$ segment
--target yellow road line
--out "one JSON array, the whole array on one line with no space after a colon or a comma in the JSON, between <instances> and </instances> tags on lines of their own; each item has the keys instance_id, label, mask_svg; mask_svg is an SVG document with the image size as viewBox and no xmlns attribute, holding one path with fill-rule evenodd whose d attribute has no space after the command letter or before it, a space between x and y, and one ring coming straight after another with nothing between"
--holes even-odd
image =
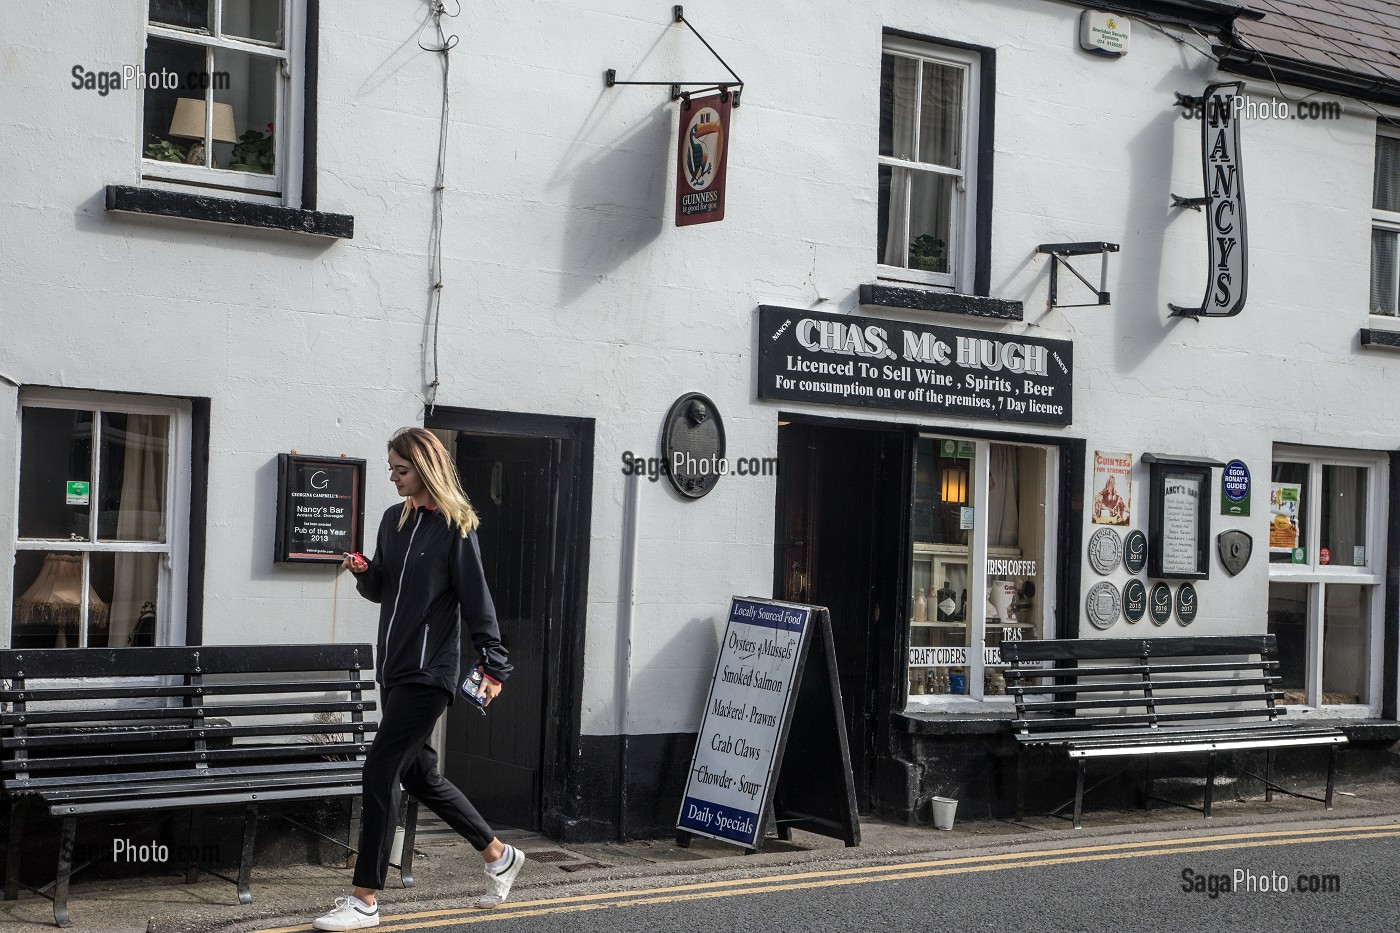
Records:
<instances>
[{"instance_id":1,"label":"yellow road line","mask_svg":"<svg viewBox=\"0 0 1400 933\"><path fill-rule=\"evenodd\" d=\"M978 872L1175 854L1252 848L1299 843L1397 837L1400 827L1364 826L1227 834L967 857L688 884L667 887L511 902L486 912L473 908L453 908L404 914L384 918L382 928L395 931L641 905L671 903L768 892L809 889ZM261 930L257 933L300 933L309 929L306 925Z\"/></svg>"}]
</instances>

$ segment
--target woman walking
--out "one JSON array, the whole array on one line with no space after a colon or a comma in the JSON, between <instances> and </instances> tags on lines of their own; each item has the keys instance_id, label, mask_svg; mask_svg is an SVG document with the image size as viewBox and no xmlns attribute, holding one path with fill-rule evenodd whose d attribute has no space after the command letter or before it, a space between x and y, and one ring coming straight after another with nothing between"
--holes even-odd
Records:
<instances>
[{"instance_id":1,"label":"woman walking","mask_svg":"<svg viewBox=\"0 0 1400 933\"><path fill-rule=\"evenodd\" d=\"M428 742L437 720L454 698L459 676L460 624L466 624L483 673L482 692L489 703L513 668L501 643L494 606L485 582L475 530L479 519L461 488L453 462L439 440L424 428L405 428L387 443L390 478L405 501L383 514L373 559L349 553L343 565L355 575L357 589L365 598L381 604L376 665L381 698L381 721L363 769L362 827L352 895L336 899L336 907L313 922L315 930L342 931L376 926L380 922L376 893L384 887L401 798L400 785L462 835L483 855L488 891L474 905L486 909L504 902L525 860L522 852L500 842L467 798L437 771L437 754Z\"/></svg>"}]
</instances>

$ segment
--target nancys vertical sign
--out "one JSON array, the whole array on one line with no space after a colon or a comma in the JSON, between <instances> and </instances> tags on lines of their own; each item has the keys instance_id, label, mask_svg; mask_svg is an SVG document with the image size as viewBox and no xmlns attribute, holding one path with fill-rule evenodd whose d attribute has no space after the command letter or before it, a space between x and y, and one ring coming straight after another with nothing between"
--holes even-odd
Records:
<instances>
[{"instance_id":1,"label":"nancys vertical sign","mask_svg":"<svg viewBox=\"0 0 1400 933\"><path fill-rule=\"evenodd\" d=\"M1243 81L1210 85L1205 89L1201 107L1202 158L1205 193L1203 198L1177 201L1180 206L1200 206L1206 213L1209 261L1206 291L1200 307L1169 306L1173 315L1193 318L1235 316L1243 309L1247 297L1248 252L1240 138L1240 125Z\"/></svg>"},{"instance_id":2,"label":"nancys vertical sign","mask_svg":"<svg viewBox=\"0 0 1400 933\"><path fill-rule=\"evenodd\" d=\"M727 173L727 154L733 98L731 91L723 90L718 94L696 99L684 96L679 112L675 222L678 227L723 220L724 215Z\"/></svg>"}]
</instances>

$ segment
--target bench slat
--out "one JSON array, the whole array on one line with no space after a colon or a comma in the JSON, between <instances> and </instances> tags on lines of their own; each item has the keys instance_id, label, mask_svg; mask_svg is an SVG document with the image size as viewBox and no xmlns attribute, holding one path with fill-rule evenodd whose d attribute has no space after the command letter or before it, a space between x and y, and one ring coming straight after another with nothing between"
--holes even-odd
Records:
<instances>
[{"instance_id":1,"label":"bench slat","mask_svg":"<svg viewBox=\"0 0 1400 933\"><path fill-rule=\"evenodd\" d=\"M1108 666L1008 668L1004 673L1009 682L1013 680L1089 676L1106 676L1135 675L1140 679L1142 674L1175 673L1202 673L1215 671L1258 670L1278 668L1278 661L1268 660L1255 662L1217 662L1182 664L1160 664L1118 665Z\"/></svg>"},{"instance_id":2,"label":"bench slat","mask_svg":"<svg viewBox=\"0 0 1400 933\"><path fill-rule=\"evenodd\" d=\"M167 770L83 775L35 776L26 779L6 778L3 783L6 792L33 794L81 783L85 786L154 780L175 780L205 776L212 778L227 776L292 773L327 772L341 770L349 766L360 767L363 761L351 761L276 762L251 765L221 766Z\"/></svg>"},{"instance_id":3,"label":"bench slat","mask_svg":"<svg viewBox=\"0 0 1400 933\"><path fill-rule=\"evenodd\" d=\"M54 747L94 745L98 746L180 739L190 743L236 737L264 737L280 735L325 734L373 732L379 727L377 722L342 722L336 723L293 722L279 724L248 726L229 726L207 725L194 730L187 725L149 730L136 730L117 732L43 734L21 738L12 737L0 739L0 748L11 749L23 748L31 750Z\"/></svg>"},{"instance_id":4,"label":"bench slat","mask_svg":"<svg viewBox=\"0 0 1400 933\"><path fill-rule=\"evenodd\" d=\"M1026 713L1064 710L1175 705L1201 705L1230 704L1231 708L1245 701L1264 702L1271 698L1279 701L1285 695L1281 690L1238 694L1202 694L1182 696L1116 697L1079 700L1068 700L1026 704ZM1085 723L1092 721L1095 717L1078 717Z\"/></svg>"},{"instance_id":5,"label":"bench slat","mask_svg":"<svg viewBox=\"0 0 1400 933\"><path fill-rule=\"evenodd\" d=\"M1021 687L1015 688L1028 696L1035 695L1117 691L1141 693L1146 685L1143 681L1134 682L1084 683L1072 685L1065 684ZM1194 689L1223 686L1265 686L1281 682L1280 677L1255 677L1251 678L1223 678L1183 681L1151 682L1154 690ZM1051 702L1027 699L1026 705L1044 706ZM1257 692L1241 696L1260 696L1261 692Z\"/></svg>"},{"instance_id":6,"label":"bench slat","mask_svg":"<svg viewBox=\"0 0 1400 933\"><path fill-rule=\"evenodd\" d=\"M301 674L312 671L344 671L368 669L372 666L372 647L366 644L292 644L286 645L156 647L152 648L14 649L0 651L0 679L69 678L100 676L117 677L181 675L194 671L204 674Z\"/></svg>"},{"instance_id":7,"label":"bench slat","mask_svg":"<svg viewBox=\"0 0 1400 933\"><path fill-rule=\"evenodd\" d=\"M264 790L241 792L217 793L199 797L198 803L202 806L234 804L278 800L307 799L330 796L354 796L360 793L360 785L352 784ZM52 816L72 816L88 814L127 812L142 810L175 809L189 807L192 798L175 796L170 798L155 798L139 801L121 800L55 804L48 809Z\"/></svg>"},{"instance_id":8,"label":"bench slat","mask_svg":"<svg viewBox=\"0 0 1400 933\"><path fill-rule=\"evenodd\" d=\"M356 680L312 681L213 683L197 685L125 685L26 689L22 690L0 689L0 702L34 702L54 700L95 699L116 699L228 695L261 693L278 694L297 692L346 692L356 688L367 693L373 691L376 685L373 681Z\"/></svg>"},{"instance_id":9,"label":"bench slat","mask_svg":"<svg viewBox=\"0 0 1400 933\"><path fill-rule=\"evenodd\" d=\"M0 725L69 724L79 722L100 722L147 719L188 719L200 717L221 717L251 715L300 715L324 712L361 712L376 709L374 701L361 701L329 702L305 701L294 704L207 704L197 707L171 707L98 710L63 710L0 714Z\"/></svg>"},{"instance_id":10,"label":"bench slat","mask_svg":"<svg viewBox=\"0 0 1400 933\"><path fill-rule=\"evenodd\" d=\"M1000 647L1003 659L1013 664L1042 661L1204 656L1260 655L1271 651L1268 635L1238 635L1232 636L1026 640L1003 642Z\"/></svg>"},{"instance_id":11,"label":"bench slat","mask_svg":"<svg viewBox=\"0 0 1400 933\"><path fill-rule=\"evenodd\" d=\"M193 761L248 761L299 758L314 759L334 754L363 755L367 750L369 742L354 744L313 744L244 746L228 749L214 749L202 752L180 751L169 753L148 753L123 755L38 758L19 761L8 760L3 762L3 769L8 772L30 771L35 772L65 769L112 769L130 766Z\"/></svg>"},{"instance_id":12,"label":"bench slat","mask_svg":"<svg viewBox=\"0 0 1400 933\"><path fill-rule=\"evenodd\" d=\"M36 795L49 803L95 799L139 798L145 796L164 796L266 787L319 786L332 782L360 782L362 773L358 762L342 762L340 768L324 771L287 771L272 773L256 771L235 775L223 774L205 778L191 777L162 781L147 781L105 785L72 785L65 787L47 789Z\"/></svg>"}]
</instances>

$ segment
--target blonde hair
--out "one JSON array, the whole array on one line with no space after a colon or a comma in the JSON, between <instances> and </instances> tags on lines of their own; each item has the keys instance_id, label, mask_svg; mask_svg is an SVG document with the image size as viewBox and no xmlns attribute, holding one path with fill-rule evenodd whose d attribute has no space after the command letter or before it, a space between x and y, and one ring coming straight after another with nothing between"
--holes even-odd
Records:
<instances>
[{"instance_id":1,"label":"blonde hair","mask_svg":"<svg viewBox=\"0 0 1400 933\"><path fill-rule=\"evenodd\" d=\"M388 449L408 462L418 473L437 506L449 523L458 528L462 537L466 537L479 526L479 518L462 488L454 462L438 438L426 429L419 427L406 427L397 432L388 442ZM403 513L398 526L401 530L414 510L409 500L405 500Z\"/></svg>"}]
</instances>

